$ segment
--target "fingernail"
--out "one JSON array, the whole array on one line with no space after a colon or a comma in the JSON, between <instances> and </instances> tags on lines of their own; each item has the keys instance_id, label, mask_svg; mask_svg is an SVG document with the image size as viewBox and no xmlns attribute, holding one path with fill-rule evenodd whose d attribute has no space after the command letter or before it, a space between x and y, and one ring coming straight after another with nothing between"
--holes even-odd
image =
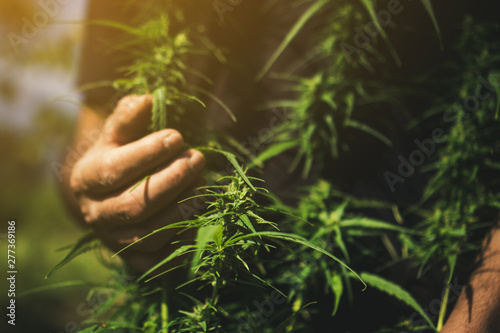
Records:
<instances>
[{"instance_id":1,"label":"fingernail","mask_svg":"<svg viewBox=\"0 0 500 333\"><path fill-rule=\"evenodd\" d=\"M197 151L195 151L191 156L188 163L192 170L193 170L196 172L198 172L202 170L205 164L205 160L204 155Z\"/></svg>"},{"instance_id":2,"label":"fingernail","mask_svg":"<svg viewBox=\"0 0 500 333\"><path fill-rule=\"evenodd\" d=\"M182 138L178 133L174 131L175 132L169 132L163 141L163 144L165 148L170 148L174 146L178 146L180 142L182 146Z\"/></svg>"}]
</instances>

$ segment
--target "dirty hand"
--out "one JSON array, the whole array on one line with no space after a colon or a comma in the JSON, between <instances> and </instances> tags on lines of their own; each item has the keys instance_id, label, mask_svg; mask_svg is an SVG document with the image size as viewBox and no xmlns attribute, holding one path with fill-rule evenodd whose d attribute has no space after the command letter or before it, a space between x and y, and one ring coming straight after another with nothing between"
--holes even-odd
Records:
<instances>
[{"instance_id":1,"label":"dirty hand","mask_svg":"<svg viewBox=\"0 0 500 333\"><path fill-rule=\"evenodd\" d=\"M177 201L195 195L194 188L203 184L204 180L200 175L205 163L204 156L198 151L191 149L183 152L183 139L180 133L173 129L166 129L145 136L150 125L152 101L151 94L141 96L128 96L122 99L106 121L98 140L73 167L70 178L70 187L75 193L82 216L86 224L93 228L106 245L116 251L163 226L186 218L178 206ZM172 242L189 236L184 233L179 234L180 229L170 229L158 233L136 244L122 253L122 257L138 269L144 272L173 251ZM151 177L131 191L146 175Z\"/></svg>"}]
</instances>

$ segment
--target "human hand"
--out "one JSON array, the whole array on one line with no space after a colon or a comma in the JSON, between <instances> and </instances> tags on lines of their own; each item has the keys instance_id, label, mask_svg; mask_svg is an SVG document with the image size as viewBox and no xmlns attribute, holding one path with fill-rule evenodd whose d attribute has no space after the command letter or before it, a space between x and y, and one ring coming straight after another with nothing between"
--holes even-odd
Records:
<instances>
[{"instance_id":1,"label":"human hand","mask_svg":"<svg viewBox=\"0 0 500 333\"><path fill-rule=\"evenodd\" d=\"M199 175L205 164L204 156L198 151L192 149L182 152L183 139L180 133L173 129L166 129L144 136L150 124L152 101L151 94L141 96L128 96L122 99L106 121L99 139L94 144L74 166L70 176L70 187L75 193L82 216L86 224L93 228L105 244L113 250L117 251L159 228L184 219L177 205L178 200L194 195L193 188L204 184L204 179ZM174 250L173 241L193 236L184 234L177 235L180 229L170 229L155 234L139 242L122 253L122 257L139 270L146 271ZM138 183L149 175L148 179L131 191Z\"/></svg>"}]
</instances>

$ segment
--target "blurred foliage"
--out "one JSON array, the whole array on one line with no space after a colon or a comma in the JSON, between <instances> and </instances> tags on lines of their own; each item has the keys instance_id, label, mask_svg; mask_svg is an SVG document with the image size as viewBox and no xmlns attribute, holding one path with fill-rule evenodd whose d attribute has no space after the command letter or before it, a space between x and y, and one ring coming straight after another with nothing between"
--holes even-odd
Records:
<instances>
[{"instance_id":1,"label":"blurred foliage","mask_svg":"<svg viewBox=\"0 0 500 333\"><path fill-rule=\"evenodd\" d=\"M376 25L378 36L355 61L347 61L340 42L354 39L352 28L375 17L377 8L373 1L363 0L357 3L314 0L257 74L257 78L274 77L292 82L291 99L271 102L269 107L286 107L290 115L271 144L258 158L256 165L268 162L283 152L292 151L296 157L289 170L297 169L315 181L295 194L299 203L294 207L287 206L266 190L254 185L258 180L228 152L222 152L237 170L234 174L206 187L209 209L192 218L163 228L198 228L198 236L192 244L182 246L159 264L163 265L182 255L191 254L191 260L181 264L187 279L180 286L159 276L148 283L130 281L121 265L101 260L111 276L108 284L91 288L88 298L103 291L108 295L94 315L79 319L81 332L156 332L166 326L173 332L235 331L249 328L258 313L262 319L257 326L261 332L324 330L325 323L352 330L364 324L383 332L439 330L449 310L445 305L433 319L418 302L430 300L413 291L407 291L402 272L389 272L392 267L420 279L419 283L426 287L439 281L439 286L429 289L430 298L441 297L467 254L480 248L479 230L483 233L498 219L498 172L499 168L498 131L500 47L497 40L499 24L464 15L443 35L429 0L419 3L444 47L451 47L448 56L436 59L437 65L429 68L413 62L414 72L405 76L399 68L403 63L390 36L395 27L405 28L392 23L388 28ZM154 93L153 130L182 124L186 112L200 112L208 99L217 101L232 115L219 98L188 83L187 75L194 75L207 83L212 81L185 64L186 56L212 57L223 63L230 54L214 45L179 11L165 11L140 28L119 26L136 38L128 45L136 54L137 61L125 69L126 77L114 84L125 93ZM51 155L43 143L51 143L61 148L68 139L69 123L49 110L42 110L31 135L21 135L6 131L2 148L18 165L1 165L9 193L1 193L2 202L19 221L46 221L31 228L34 243L45 227L56 221L69 228L56 201L56 191L37 170L43 169ZM424 184L415 191L416 200L404 201L398 193L412 190L411 185L391 196L386 189L370 196L371 186L386 186L375 181L361 184L366 196L352 190L359 185L330 170L332 163L347 164L349 154L362 155L377 143L384 143L376 158L391 160L402 151L386 155L381 154L399 141L415 139L413 130L431 131L442 127L447 138L408 182ZM273 73L271 68L309 21L321 31L312 40L311 56L300 65L314 69L309 75L296 71ZM76 260L71 273L92 281L95 268L93 262ZM468 111L464 102L478 92L478 78L489 97ZM377 289L370 303L359 291L363 277L372 289ZM360 311L347 318L363 315L363 323L351 323L342 319L350 309L349 304ZM30 242L23 251L36 250L41 253L19 254L38 258L45 251ZM423 96L426 102L408 106L396 115L397 108ZM270 302L274 291L283 297L282 307ZM394 297L396 312L386 311L388 296ZM225 146L200 135L197 140L207 145ZM377 164L365 158L365 168L378 173ZM57 276L62 281L71 280L65 266ZM363 151L353 142L361 136L368 149ZM417 326L411 312L418 313L425 321ZM381 310L391 315L369 323ZM398 121L402 115L409 118L411 126L403 126ZM170 22L180 23L180 29L170 30ZM31 268L43 270L42 260ZM75 230L61 228L66 237ZM409 129L403 138L398 136L403 130ZM447 291L441 303L447 304ZM171 272L165 267L161 275ZM167 8L174 2L166 0Z\"/></svg>"},{"instance_id":2,"label":"blurred foliage","mask_svg":"<svg viewBox=\"0 0 500 333\"><path fill-rule=\"evenodd\" d=\"M0 166L0 213L3 227L8 220L16 219L16 261L18 273L16 282L17 332L57 332L64 331L83 319L92 316L96 306L85 298L89 288L58 290L22 297L21 293L30 289L61 281L88 280L106 282L109 276L94 255L90 255L68 270L62 270L59 276L47 281L44 277L61 256L57 251L80 234L81 230L69 215L61 199L60 185L50 163L62 160L66 148L71 141L75 125L75 117L68 112L71 106L54 102L53 96L40 96L38 89L46 89L45 79L55 75L70 76L75 64L76 46L80 37L79 26L69 26L56 38L50 33L41 32L16 54L4 37L0 46L2 70L0 81L0 102L3 122L0 126L0 154L4 157ZM37 1L10 1L0 1L0 30L5 38L8 32L22 33L23 17L31 18L36 11L41 10ZM0 332L11 332L12 328L3 320L0 325ZM0 247L5 248L5 230L0 230ZM11 123L11 119L23 119L19 128ZM7 293L2 293L0 304L7 305ZM37 88L36 80L41 74L44 80ZM67 94L71 87L66 87L62 94ZM7 286L2 282L2 291Z\"/></svg>"},{"instance_id":3,"label":"blurred foliage","mask_svg":"<svg viewBox=\"0 0 500 333\"><path fill-rule=\"evenodd\" d=\"M16 235L17 293L18 319L16 327L19 331L41 331L62 330L68 321L78 322L88 315L77 314L77 306L85 300L85 290L81 289L40 294L33 296L19 297L20 292L59 281L77 280L84 279L98 281L106 281L107 273L93 256L74 265L71 270L64 271L51 282L43 278L61 255L57 250L69 244L63 240L73 239L82 231L69 216L62 203L56 176L49 164L59 157L65 146L69 143L74 126L74 121L53 108L44 107L40 110L34 122L35 128L31 131L22 131L3 127L0 132L0 154L9 158L0 164L0 181L2 185L0 192L0 210L3 221L16 220ZM0 300L0 304L6 304L7 295L5 292ZM23 313L30 313L30 320L21 320ZM1 238L0 244L5 245L5 239ZM5 326L2 331L9 332Z\"/></svg>"}]
</instances>

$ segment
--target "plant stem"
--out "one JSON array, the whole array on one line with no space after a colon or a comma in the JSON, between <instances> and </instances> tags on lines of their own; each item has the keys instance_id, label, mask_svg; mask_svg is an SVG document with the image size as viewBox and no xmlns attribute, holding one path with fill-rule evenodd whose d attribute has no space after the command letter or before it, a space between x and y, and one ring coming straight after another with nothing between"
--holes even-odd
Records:
<instances>
[{"instance_id":1,"label":"plant stem","mask_svg":"<svg viewBox=\"0 0 500 333\"><path fill-rule=\"evenodd\" d=\"M450 288L449 282L446 287L446 290L442 300L441 303L440 311L437 326L437 331L440 331L444 323L444 318L446 314L447 304L448 304L448 300Z\"/></svg>"},{"instance_id":2,"label":"plant stem","mask_svg":"<svg viewBox=\"0 0 500 333\"><path fill-rule=\"evenodd\" d=\"M167 327L169 319L168 317L168 313L167 292L167 284L165 279L163 283L161 295L162 295L161 306L161 321L162 321L161 325L162 329L161 333L168 333L168 329Z\"/></svg>"}]
</instances>

